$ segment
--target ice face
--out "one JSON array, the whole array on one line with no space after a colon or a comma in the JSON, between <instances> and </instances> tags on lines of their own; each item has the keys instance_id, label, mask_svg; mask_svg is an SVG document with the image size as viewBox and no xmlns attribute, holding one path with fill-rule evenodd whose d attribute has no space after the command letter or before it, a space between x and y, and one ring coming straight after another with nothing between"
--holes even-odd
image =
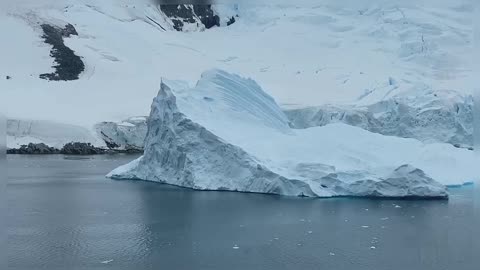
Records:
<instances>
[{"instance_id":1,"label":"ice face","mask_svg":"<svg viewBox=\"0 0 480 270\"><path fill-rule=\"evenodd\" d=\"M157 97L153 101L149 117L144 156L111 172L108 176L113 178L150 180L203 190L224 190L280 194L285 195L327 197L331 196L446 197L447 193L443 184L448 184L452 181L464 181L475 176L469 167L474 163L472 152L445 144L435 144L425 145L417 140L384 136L343 124L333 124L301 130L290 129L288 120L274 100L254 81L218 69L205 72L194 88L183 87L171 88L168 82L163 82ZM447 162L450 168L444 168Z\"/></svg>"},{"instance_id":2,"label":"ice face","mask_svg":"<svg viewBox=\"0 0 480 270\"><path fill-rule=\"evenodd\" d=\"M147 131L147 117L132 117L120 122L101 122L96 124L94 128L96 132L98 137L104 141L108 148L112 149L132 151L139 151L143 150L144 145L144 141Z\"/></svg>"},{"instance_id":3,"label":"ice face","mask_svg":"<svg viewBox=\"0 0 480 270\"><path fill-rule=\"evenodd\" d=\"M464 96L456 91L432 91L424 94L402 95L364 106L350 105L339 106L329 105L286 110L285 113L289 118L294 128L305 128L326 125L332 123L344 123L362 128L376 133L407 138L414 138L427 143L437 142L448 143L458 147L473 148L473 98L469 95Z\"/></svg>"}]
</instances>

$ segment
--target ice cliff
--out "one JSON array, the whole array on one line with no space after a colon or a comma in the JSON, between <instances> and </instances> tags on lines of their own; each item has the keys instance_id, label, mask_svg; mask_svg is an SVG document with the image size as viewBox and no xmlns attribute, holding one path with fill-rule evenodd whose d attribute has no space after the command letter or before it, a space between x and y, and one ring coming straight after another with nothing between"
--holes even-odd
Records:
<instances>
[{"instance_id":1,"label":"ice cliff","mask_svg":"<svg viewBox=\"0 0 480 270\"><path fill-rule=\"evenodd\" d=\"M146 117L142 116L135 117L131 117L120 122L102 122L98 123L93 127L98 137L104 141L108 148L117 150L134 151L142 151L144 146L144 141L147 131Z\"/></svg>"},{"instance_id":2,"label":"ice cliff","mask_svg":"<svg viewBox=\"0 0 480 270\"><path fill-rule=\"evenodd\" d=\"M444 198L448 197L445 185L472 181L477 177L473 170L475 164L473 152L465 149L458 149L448 144L425 144L417 140L385 136L344 124L333 124L305 129L291 129L289 120L276 103L255 81L219 70L205 72L194 88L179 82L162 82L158 96L154 99L148 121L144 155L136 160L109 172L108 177L119 179L136 179L156 181L201 190L223 190L279 194L284 195L321 197L342 196L413 197L433 197Z\"/></svg>"},{"instance_id":3,"label":"ice cliff","mask_svg":"<svg viewBox=\"0 0 480 270\"><path fill-rule=\"evenodd\" d=\"M360 127L369 131L386 135L417 139L427 143L436 142L445 142L460 147L473 148L473 96L463 95L455 91L431 91L422 94L402 95L363 106L353 105L349 106L327 105L296 109L285 110L285 114L291 121L293 127L302 129L317 126L322 126L332 123L343 123Z\"/></svg>"}]
</instances>

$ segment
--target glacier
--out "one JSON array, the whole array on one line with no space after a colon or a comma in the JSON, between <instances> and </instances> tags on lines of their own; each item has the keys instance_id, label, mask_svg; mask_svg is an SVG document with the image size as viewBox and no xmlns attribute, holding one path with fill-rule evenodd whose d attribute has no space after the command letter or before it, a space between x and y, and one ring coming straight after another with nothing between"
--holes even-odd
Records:
<instances>
[{"instance_id":1,"label":"glacier","mask_svg":"<svg viewBox=\"0 0 480 270\"><path fill-rule=\"evenodd\" d=\"M147 121L145 116L137 116L135 117L131 117L119 122L105 121L95 124L94 128L96 135L104 141L108 148L117 150L134 151L142 151L144 147L144 141L147 131Z\"/></svg>"},{"instance_id":2,"label":"glacier","mask_svg":"<svg viewBox=\"0 0 480 270\"><path fill-rule=\"evenodd\" d=\"M48 146L60 149L66 144L72 142L77 142L90 143L95 146L102 147L106 144L89 129L82 126L45 120L7 119L6 134L7 148L18 148L23 145L26 145L30 143L43 143Z\"/></svg>"},{"instance_id":3,"label":"glacier","mask_svg":"<svg viewBox=\"0 0 480 270\"><path fill-rule=\"evenodd\" d=\"M421 97L425 91L448 89L470 96L477 85L469 64L472 53L472 9L468 8L468 1L454 1L449 5L438 5L437 1L416 2L394 1L363 1L354 5L344 4L340 1L278 4L278 3L239 4L238 11L228 5L212 5L213 11L220 16L220 24L226 24L225 19L235 16L236 22L228 27L216 27L203 31L192 24L181 32L171 29L171 19L148 0L44 0L40 1L0 1L0 28L4 33L15 32L9 39L2 40L0 54L0 86L4 99L9 101L2 107L9 119L42 120L79 125L88 129L98 122L109 121L117 122L132 116L148 114L149 103L158 90L158 73L170 78L181 78L193 84L204 70L219 68L254 78L284 107L291 104L301 107L366 102L376 103L407 91L414 91ZM75 81L50 82L39 78L40 74L53 72L54 59L50 55L51 45L44 42L41 24L63 27L68 24L74 25L78 34L65 38L65 45L82 58L86 68ZM129 106L118 106L128 100Z\"/></svg>"},{"instance_id":4,"label":"glacier","mask_svg":"<svg viewBox=\"0 0 480 270\"><path fill-rule=\"evenodd\" d=\"M469 148L473 151L473 97L450 90L437 90L424 92L399 95L367 105L326 105L302 108L286 109L285 113L291 122L293 127L301 129L316 126L321 126L332 123L343 123L360 127L369 131L386 135L417 139L427 143L438 142L449 143L457 147Z\"/></svg>"},{"instance_id":5,"label":"glacier","mask_svg":"<svg viewBox=\"0 0 480 270\"><path fill-rule=\"evenodd\" d=\"M118 179L134 179L160 182L200 190L221 190L277 194L281 195L323 197L346 196L401 197L448 198L446 185L476 180L478 176L474 172L476 161L473 152L443 143L426 144L415 139L386 136L341 123L303 129L293 129L287 117L274 100L253 80L215 69L203 73L195 86L191 87L186 83L163 80L158 93L151 106L151 111L147 121L144 155L137 159L110 172L107 177Z\"/></svg>"}]
</instances>

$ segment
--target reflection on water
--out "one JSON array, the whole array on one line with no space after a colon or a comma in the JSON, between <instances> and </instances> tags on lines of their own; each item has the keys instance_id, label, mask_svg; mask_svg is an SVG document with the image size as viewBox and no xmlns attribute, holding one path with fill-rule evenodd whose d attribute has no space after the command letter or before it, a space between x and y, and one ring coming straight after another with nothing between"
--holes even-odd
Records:
<instances>
[{"instance_id":1,"label":"reflection on water","mask_svg":"<svg viewBox=\"0 0 480 270\"><path fill-rule=\"evenodd\" d=\"M450 201L418 201L296 198L267 195L226 192L201 192L153 183L136 181L115 181L103 178L108 171L136 157L127 155L97 156L77 160L58 155L45 157L9 156L8 207L8 262L11 269L30 269L40 267L49 269L260 269L472 269L477 260L480 227L475 225L474 215L479 208L474 208L475 187L453 189Z\"/></svg>"}]
</instances>

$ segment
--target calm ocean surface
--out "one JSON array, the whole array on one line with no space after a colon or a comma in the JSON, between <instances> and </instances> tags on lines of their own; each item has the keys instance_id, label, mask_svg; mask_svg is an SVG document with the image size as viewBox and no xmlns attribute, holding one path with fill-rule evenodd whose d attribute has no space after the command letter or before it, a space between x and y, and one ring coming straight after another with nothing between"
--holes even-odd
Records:
<instances>
[{"instance_id":1,"label":"calm ocean surface","mask_svg":"<svg viewBox=\"0 0 480 270\"><path fill-rule=\"evenodd\" d=\"M149 182L109 180L104 177L110 170L135 158L131 155L96 156L79 158L59 155L47 156L25 156L9 155L8 160L8 220L8 262L10 269L173 269L229 269L308 269L429 270L455 270L480 269L480 254L479 189L473 186L451 189L450 201L418 201L352 199L344 198L330 199L295 198L270 195L223 192L202 192Z\"/></svg>"}]
</instances>

